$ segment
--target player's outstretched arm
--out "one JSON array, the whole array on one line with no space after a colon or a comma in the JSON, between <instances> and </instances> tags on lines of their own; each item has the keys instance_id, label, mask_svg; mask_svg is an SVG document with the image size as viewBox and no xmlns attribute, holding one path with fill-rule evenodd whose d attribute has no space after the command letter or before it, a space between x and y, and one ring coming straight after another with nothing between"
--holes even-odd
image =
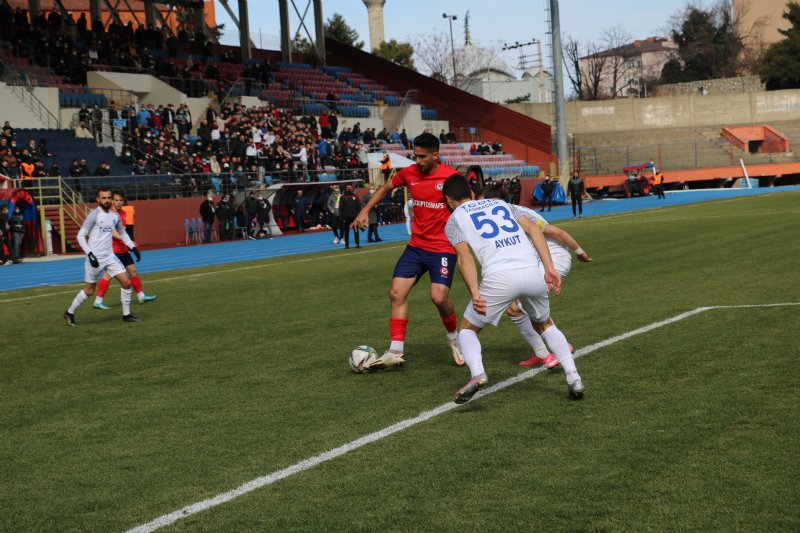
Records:
<instances>
[{"instance_id":1,"label":"player's outstretched arm","mask_svg":"<svg viewBox=\"0 0 800 533\"><path fill-rule=\"evenodd\" d=\"M370 210L378 204L394 187L390 181L381 186L373 195L371 199L364 205L352 224L351 225L352 228L366 228L368 225L368 219Z\"/></svg>"},{"instance_id":2,"label":"player's outstretched arm","mask_svg":"<svg viewBox=\"0 0 800 533\"><path fill-rule=\"evenodd\" d=\"M551 238L563 244L572 250L573 250L579 260L583 262L591 262L592 258L584 251L573 237L566 231L551 224L544 229L544 233L547 238Z\"/></svg>"},{"instance_id":3,"label":"player's outstretched arm","mask_svg":"<svg viewBox=\"0 0 800 533\"><path fill-rule=\"evenodd\" d=\"M549 249L541 229L529 219L523 215L518 218L519 224L529 237L539 255L545 270L545 274L544 278L548 286L548 288L555 291L557 295L560 295L561 280L554 268Z\"/></svg>"},{"instance_id":4,"label":"player's outstretched arm","mask_svg":"<svg viewBox=\"0 0 800 533\"><path fill-rule=\"evenodd\" d=\"M474 258L470 250L469 245L465 242L460 242L454 246L457 256L457 261L458 267L467 288L470 293L475 311L482 315L486 315L486 303L479 293L479 286L477 269Z\"/></svg>"}]
</instances>

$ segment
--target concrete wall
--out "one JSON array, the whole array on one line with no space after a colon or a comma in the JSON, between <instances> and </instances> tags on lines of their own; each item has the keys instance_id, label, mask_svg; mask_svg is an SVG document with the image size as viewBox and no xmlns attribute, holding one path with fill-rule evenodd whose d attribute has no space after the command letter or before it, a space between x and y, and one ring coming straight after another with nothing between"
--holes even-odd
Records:
<instances>
[{"instance_id":1,"label":"concrete wall","mask_svg":"<svg viewBox=\"0 0 800 533\"><path fill-rule=\"evenodd\" d=\"M707 95L714 95L744 93L749 92L762 92L766 90L766 85L762 82L758 76L748 76L746 77L716 79L682 83L669 84L656 87L651 96Z\"/></svg>"},{"instance_id":2,"label":"concrete wall","mask_svg":"<svg viewBox=\"0 0 800 533\"><path fill-rule=\"evenodd\" d=\"M736 125L759 125L775 121L785 121L800 120L800 90L767 91L722 95L697 95L660 97L641 99L624 99L584 102L567 102L567 128L570 133L579 134L649 130L656 128L682 128ZM550 125L554 124L552 104L510 104L509 108Z\"/></svg>"}]
</instances>

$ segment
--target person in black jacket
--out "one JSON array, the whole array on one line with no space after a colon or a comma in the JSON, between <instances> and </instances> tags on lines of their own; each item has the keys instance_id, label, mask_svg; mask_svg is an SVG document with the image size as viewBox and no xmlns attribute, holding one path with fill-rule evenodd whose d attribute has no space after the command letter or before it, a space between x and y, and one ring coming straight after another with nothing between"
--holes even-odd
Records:
<instances>
[{"instance_id":1,"label":"person in black jacket","mask_svg":"<svg viewBox=\"0 0 800 533\"><path fill-rule=\"evenodd\" d=\"M232 240L233 228L231 222L230 215L231 207L228 203L228 196L224 194L216 206L216 214L218 222L218 226L220 241Z\"/></svg>"},{"instance_id":2,"label":"person in black jacket","mask_svg":"<svg viewBox=\"0 0 800 533\"><path fill-rule=\"evenodd\" d=\"M270 219L271 205L264 197L262 193L258 193L256 200L256 224L253 229L252 234L253 238L259 238L262 231L266 233L269 239L273 238L270 227Z\"/></svg>"},{"instance_id":3,"label":"person in black jacket","mask_svg":"<svg viewBox=\"0 0 800 533\"><path fill-rule=\"evenodd\" d=\"M361 203L355 194L352 184L347 184L344 193L340 199L339 204L339 211L341 226L340 234L344 236L345 248L349 248L349 229L355 219L358 215L361 209ZM360 238L358 228L353 228L355 244L355 248L360 248Z\"/></svg>"},{"instance_id":4,"label":"person in black jacket","mask_svg":"<svg viewBox=\"0 0 800 533\"><path fill-rule=\"evenodd\" d=\"M542 184L542 192L543 196L542 205L542 213L545 209L545 206L549 212L551 210L552 202L552 196L554 191L555 185L551 179L549 175L546 175Z\"/></svg>"},{"instance_id":5,"label":"person in black jacket","mask_svg":"<svg viewBox=\"0 0 800 533\"><path fill-rule=\"evenodd\" d=\"M568 183L567 193L571 198L573 214L572 218L576 218L576 213L578 218L582 218L582 198L585 191L585 185L577 170L575 170ZM577 213L576 211L576 205L577 207Z\"/></svg>"},{"instance_id":6,"label":"person in black jacket","mask_svg":"<svg viewBox=\"0 0 800 533\"><path fill-rule=\"evenodd\" d=\"M308 200L304 195L302 189L298 189L295 197L292 201L292 212L294 219L296 228L299 233L306 231L304 227L308 209Z\"/></svg>"},{"instance_id":7,"label":"person in black jacket","mask_svg":"<svg viewBox=\"0 0 800 533\"><path fill-rule=\"evenodd\" d=\"M25 234L25 224L23 216L20 209L16 208L9 221L9 228L11 236L12 246L11 251L13 264L19 264L22 260L21 249Z\"/></svg>"},{"instance_id":8,"label":"person in black jacket","mask_svg":"<svg viewBox=\"0 0 800 533\"><path fill-rule=\"evenodd\" d=\"M201 203L199 211L203 222L203 242L207 243L211 242L211 234L215 218L216 208L213 201L213 196L208 195L207 200Z\"/></svg>"},{"instance_id":9,"label":"person in black jacket","mask_svg":"<svg viewBox=\"0 0 800 533\"><path fill-rule=\"evenodd\" d=\"M7 261L7 257L5 254L5 243L8 242L9 249L11 252L12 248L10 241L8 241L9 230L8 217L8 206L3 204L0 208L0 266L5 265Z\"/></svg>"}]
</instances>

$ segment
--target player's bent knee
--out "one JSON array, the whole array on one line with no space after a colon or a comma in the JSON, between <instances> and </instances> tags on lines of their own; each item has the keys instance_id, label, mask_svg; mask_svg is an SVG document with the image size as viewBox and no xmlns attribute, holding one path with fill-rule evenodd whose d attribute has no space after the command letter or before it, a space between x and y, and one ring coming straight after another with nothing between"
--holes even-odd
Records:
<instances>
[{"instance_id":1,"label":"player's bent knee","mask_svg":"<svg viewBox=\"0 0 800 533\"><path fill-rule=\"evenodd\" d=\"M550 327L554 325L554 324L550 318L549 318L543 322L535 322L533 323L535 331L540 335L541 335Z\"/></svg>"},{"instance_id":2,"label":"player's bent knee","mask_svg":"<svg viewBox=\"0 0 800 533\"><path fill-rule=\"evenodd\" d=\"M407 292L393 287L389 291L389 295L391 302L396 304L405 302L407 296Z\"/></svg>"}]
</instances>

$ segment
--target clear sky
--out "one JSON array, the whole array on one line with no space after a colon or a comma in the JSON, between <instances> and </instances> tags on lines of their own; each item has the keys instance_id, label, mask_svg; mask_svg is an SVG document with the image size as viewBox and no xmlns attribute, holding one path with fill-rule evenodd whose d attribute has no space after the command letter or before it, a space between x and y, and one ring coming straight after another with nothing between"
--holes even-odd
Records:
<instances>
[{"instance_id":1,"label":"clear sky","mask_svg":"<svg viewBox=\"0 0 800 533\"><path fill-rule=\"evenodd\" d=\"M545 39L545 0L387 0L384 9L384 24L385 40L396 39L402 41L412 40L419 35L435 32L450 32L447 20L442 18L443 12L459 16L453 27L454 38L457 47L464 42L463 16L470 11L470 26L473 44L499 49L505 43L527 42L534 38ZM669 16L683 9L689 0L559 0L562 35L569 34L581 40L600 41L602 30L620 25L637 40L652 36L664 36ZM257 47L279 49L278 0L250 0L249 5L252 38ZM361 0L323 0L323 15L326 20L335 13L340 13L365 43L365 49L369 49L369 33L366 7ZM235 28L223 7L217 1L217 20L229 29ZM291 31L296 33L299 18L290 3L289 9L292 21ZM516 52L505 52L504 59L513 67L517 65ZM306 24L313 36L313 7L309 7ZM306 0L295 0L302 14ZM223 41L233 44L237 38L234 34ZM237 0L229 0L231 6L236 12Z\"/></svg>"}]
</instances>

